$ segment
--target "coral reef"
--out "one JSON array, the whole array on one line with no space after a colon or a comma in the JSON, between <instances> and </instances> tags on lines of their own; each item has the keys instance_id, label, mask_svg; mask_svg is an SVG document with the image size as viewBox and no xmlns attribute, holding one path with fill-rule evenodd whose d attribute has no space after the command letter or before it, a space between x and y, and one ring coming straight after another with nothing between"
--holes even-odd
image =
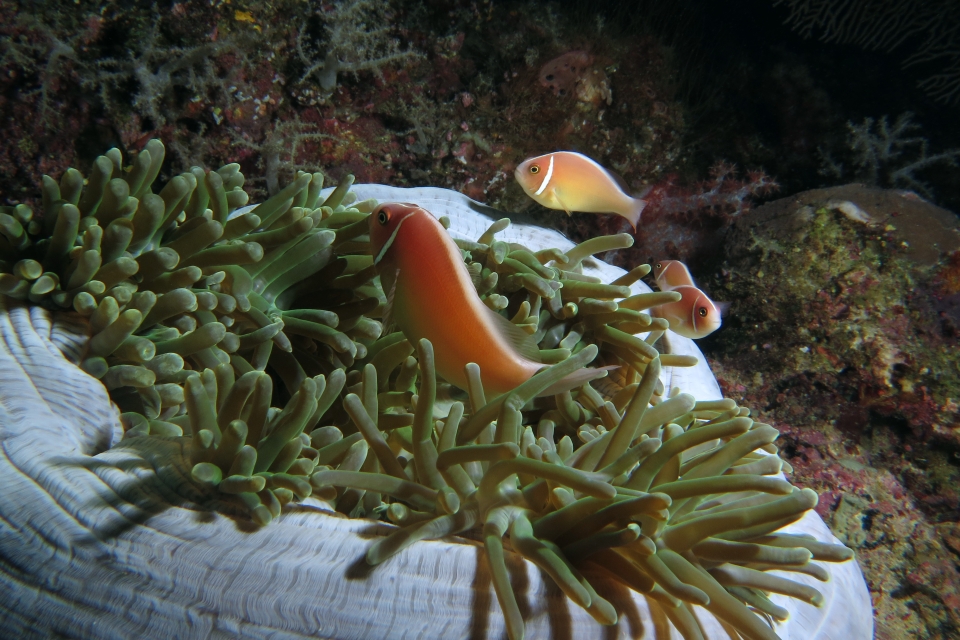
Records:
<instances>
[{"instance_id":1,"label":"coral reef","mask_svg":"<svg viewBox=\"0 0 960 640\"><path fill-rule=\"evenodd\" d=\"M900 115L891 126L885 115L876 121L872 118L865 118L862 124L847 123L848 133L845 150L841 152L853 169L844 166L844 161L833 158L828 150L820 150L823 163L820 173L835 180L842 181L857 180L873 186L905 188L918 192L928 198L932 197L932 187L918 175L936 165L945 165L958 169L957 159L960 155L960 149L952 149L929 154L929 139L914 135L921 127L912 121L913 114L908 112Z\"/></svg>"},{"instance_id":2,"label":"coral reef","mask_svg":"<svg viewBox=\"0 0 960 640\"><path fill-rule=\"evenodd\" d=\"M393 30L391 23L393 16L387 3L364 0L339 0L316 11L315 15L323 22L322 52L311 53L305 41L306 23L297 36L297 53L302 64L306 67L298 82L303 82L312 76L316 79L324 95L329 96L336 86L338 74L365 71L379 72L384 66L406 63L419 56L418 52L401 49L399 41L389 36Z\"/></svg>"},{"instance_id":3,"label":"coral reef","mask_svg":"<svg viewBox=\"0 0 960 640\"><path fill-rule=\"evenodd\" d=\"M175 99L175 92L189 92L193 101L217 100L229 107L232 101L229 89L232 78L216 65L217 58L228 52L245 63L243 56L244 48L237 38L224 38L187 47L175 46L161 41L159 16L155 15L153 24L142 39L131 43L124 57L105 57L90 63L85 73L81 73L81 85L98 93L106 109L117 111L116 100L129 101L129 107L156 127L163 126L172 110L166 105ZM131 86L135 87L130 95Z\"/></svg>"},{"instance_id":4,"label":"coral reef","mask_svg":"<svg viewBox=\"0 0 960 640\"><path fill-rule=\"evenodd\" d=\"M755 407L784 433L784 455L794 468L794 476L823 492L817 508L844 541L858 550L876 606L879 638L942 637L957 633L956 603L960 577L950 559L955 545L954 523L960 513L960 497L957 493L960 376L955 355L958 346L955 277L960 235L955 216L909 193L850 185L804 193L764 205L736 222L726 240L728 255L719 274L707 281L715 295L735 301L723 330L701 343L726 393Z\"/></svg>"},{"instance_id":5,"label":"coral reef","mask_svg":"<svg viewBox=\"0 0 960 640\"><path fill-rule=\"evenodd\" d=\"M172 493L207 491L209 506L263 526L280 515L284 506L314 496L347 514L386 517L401 527L368 547L366 562L376 566L417 541L480 529L491 577L511 639L524 637L523 615L507 570L505 550L509 548L545 571L568 597L604 625L617 623L619 613L592 585L596 572L654 600L686 638L703 637L693 606L698 604L747 637L776 638L767 619L784 621L789 613L768 597L775 592L819 606L820 592L770 570L827 579L830 573L811 561L842 562L853 557L849 549L778 531L817 505L817 494L778 477L784 466L773 443L779 433L729 399L703 402L662 385L659 368L693 365L691 357L659 353L653 346L665 331L664 323L643 311L675 297L671 292L631 294L629 286L650 271L644 264L606 285L582 272L592 254L630 245L629 235L597 237L563 252L552 248L534 252L495 239L510 223L497 221L475 241L458 241L487 306L505 311L517 327L533 336L548 367L517 388L496 398L484 398L481 370L468 366L465 396L435 378L431 343L412 345L399 333L382 335L383 292L379 287L365 234L373 201L356 202L347 179L321 199L322 175L302 173L254 210L236 210L248 201L237 164L206 172L196 166L153 194L152 186L164 159L164 145L150 140L127 168L116 148L99 157L87 182L76 169L42 183L42 217L23 204L0 212L1 290L6 297L77 314L90 326L91 338L80 356L80 368L103 382L121 411L125 439L180 437L193 488L170 486ZM552 383L595 360L618 371L607 380L536 401Z\"/></svg>"},{"instance_id":6,"label":"coral reef","mask_svg":"<svg viewBox=\"0 0 960 640\"><path fill-rule=\"evenodd\" d=\"M540 83L551 90L555 96L565 96L573 93L577 84L581 81L583 75L594 61L594 57L585 51L574 50L563 54L547 62L540 70Z\"/></svg>"},{"instance_id":7,"label":"coral reef","mask_svg":"<svg viewBox=\"0 0 960 640\"><path fill-rule=\"evenodd\" d=\"M114 146L135 153L151 135L163 138L178 167L235 162L258 180L274 163L286 181L312 161L330 169L333 182L351 173L361 182L441 185L515 211L528 204L509 178L515 165L534 151L577 147L615 167L637 191L678 167L684 116L670 84L670 62L653 37L602 40L592 68L601 80L582 103L575 95L555 96L538 82L538 70L546 61L568 49L563 40L593 38L565 17L546 22L537 7L486 6L482 15L472 3L453 2L449 9L362 2L343 2L310 7L298 2L278 2L247 11L222 5L202 6L182 3L160 13L108 3L102 13L93 14L84 5L43 16L8 11L1 21L0 98L5 138L13 141L0 156L3 192L28 194L43 174L59 174L74 163L87 170L94 157L87 149ZM55 136L31 115L43 102L58 114L71 114ZM331 51L340 71L335 86L317 80ZM270 160L276 149L290 149L298 145L296 157ZM162 178L172 177L175 168L163 168ZM631 96L608 105L609 96Z\"/></svg>"},{"instance_id":8,"label":"coral reef","mask_svg":"<svg viewBox=\"0 0 960 640\"><path fill-rule=\"evenodd\" d=\"M357 2L318 6L274 3L249 11L181 4L169 12L119 11L112 5L102 15L88 16L81 11L2 22L13 55L4 59L0 80L0 108L9 116L6 137L17 142L0 151L1 192L26 196L43 174L58 175L72 163L87 171L94 158L85 149L112 146L136 153L151 134L163 138L173 161L161 168L161 180L171 179L183 167L237 162L254 180L247 185L259 199L274 194L298 172L330 167L326 179L333 183L351 173L360 182L443 186L562 229L577 240L622 230L576 216L570 221L538 210L514 183L511 171L526 157L545 150L579 149L621 175L634 195L648 192L645 230L632 251L617 258L624 266L667 256L688 259L696 265L710 263L718 245L713 238L751 198L766 196L769 181L760 173L737 176L729 163L719 163L704 182L680 143L689 132L686 111L679 101L672 55L647 31L624 38L599 24L585 32L567 16L526 6L510 11L493 4L485 14L455 2L449 12ZM567 77L568 95L558 95L541 84L542 70L572 51L590 64ZM29 116L42 98L60 112L73 114L54 136ZM348 71L325 89L317 78L328 48ZM48 63L56 39L66 43L72 53ZM282 14L298 28L281 30L272 26Z\"/></svg>"},{"instance_id":9,"label":"coral reef","mask_svg":"<svg viewBox=\"0 0 960 640\"><path fill-rule=\"evenodd\" d=\"M742 178L733 164L721 162L710 168L710 179L691 186L678 185L676 176L669 176L646 191L642 196L648 203L642 214L640 223L634 233L635 243L632 247L608 253L603 256L604 260L627 268L634 264L669 259L681 260L697 271L711 268L722 258L725 246L716 239L724 236L738 217L749 211L754 201L768 196L779 189L777 182L761 171L748 171ZM602 216L589 224L584 221L585 216L576 216L569 225L565 225L570 236L576 239L598 231L610 233L621 230L624 225L616 216Z\"/></svg>"},{"instance_id":10,"label":"coral reef","mask_svg":"<svg viewBox=\"0 0 960 640\"><path fill-rule=\"evenodd\" d=\"M608 107L613 101L608 78L603 69L593 66L594 57L583 51L570 51L546 63L540 70L540 83L551 90L555 96L575 95L578 101L598 107L604 102Z\"/></svg>"}]
</instances>

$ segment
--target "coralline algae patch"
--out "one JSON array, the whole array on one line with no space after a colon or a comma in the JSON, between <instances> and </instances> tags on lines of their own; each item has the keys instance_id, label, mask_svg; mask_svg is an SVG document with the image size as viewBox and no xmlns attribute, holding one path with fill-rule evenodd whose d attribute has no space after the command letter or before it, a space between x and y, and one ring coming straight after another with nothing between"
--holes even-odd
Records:
<instances>
[{"instance_id":1,"label":"coralline algae patch","mask_svg":"<svg viewBox=\"0 0 960 640\"><path fill-rule=\"evenodd\" d=\"M942 310L958 240L955 218L910 194L852 185L801 194L765 205L738 221L726 239L727 259L709 287L715 298L735 300L723 330L701 343L725 394L757 407L763 416L781 430L785 457L793 467L793 480L820 491L819 512L844 542L857 549L877 612L877 638L936 638L954 634L960 626L956 605L960 591L960 575L956 568L960 437L960 375L956 364L957 335L955 321Z\"/></svg>"}]
</instances>

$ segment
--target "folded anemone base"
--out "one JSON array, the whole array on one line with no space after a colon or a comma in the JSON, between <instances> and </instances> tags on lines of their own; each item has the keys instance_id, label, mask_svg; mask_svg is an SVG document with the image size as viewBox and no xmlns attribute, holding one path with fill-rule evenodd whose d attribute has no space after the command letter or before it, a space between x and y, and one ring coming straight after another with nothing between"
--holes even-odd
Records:
<instances>
[{"instance_id":1,"label":"folded anemone base","mask_svg":"<svg viewBox=\"0 0 960 640\"><path fill-rule=\"evenodd\" d=\"M363 557L372 542L394 530L390 524L335 515L326 503L313 499L289 505L280 519L265 528L218 512L215 493L207 494L190 479L185 439L156 437L122 438L119 415L102 384L75 367L85 348L88 328L69 314L57 314L0 296L0 487L0 631L4 637L128 638L133 637L233 638L505 638L504 621L478 541L462 538L419 542L376 568L368 567ZM507 561L529 638L680 638L656 603L600 577L590 579L621 615L615 627L602 627L528 562L508 552ZM825 597L821 608L775 594L770 599L790 612L789 620L773 627L780 638L860 640L874 636L870 601L859 566L854 562L823 565L831 577L826 584L796 573L789 578L815 586ZM477 238L499 214L456 193L438 189L403 189L357 184L353 189L360 198L414 202L449 220L454 237ZM704 400L721 398L718 386L694 343L669 333L664 339L667 351L700 357L697 368L664 368L662 381ZM573 246L556 232L515 224L498 237L534 248ZM783 531L809 534L824 542L838 542L812 510ZM695 612L709 638L729 638L729 632L699 606ZM595 262L593 272L608 282L623 271Z\"/></svg>"}]
</instances>

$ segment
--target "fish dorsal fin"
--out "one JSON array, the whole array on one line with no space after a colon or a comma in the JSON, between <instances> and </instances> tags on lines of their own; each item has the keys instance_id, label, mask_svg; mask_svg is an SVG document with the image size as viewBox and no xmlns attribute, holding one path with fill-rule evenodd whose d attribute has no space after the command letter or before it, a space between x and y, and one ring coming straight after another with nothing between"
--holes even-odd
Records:
<instances>
[{"instance_id":1,"label":"fish dorsal fin","mask_svg":"<svg viewBox=\"0 0 960 640\"><path fill-rule=\"evenodd\" d=\"M625 194L629 196L631 193L631 189L623 177L618 173L610 169L605 167L601 167L611 178L614 182L623 192Z\"/></svg>"},{"instance_id":2,"label":"fish dorsal fin","mask_svg":"<svg viewBox=\"0 0 960 640\"><path fill-rule=\"evenodd\" d=\"M541 362L538 345L533 341L532 337L510 321L488 307L484 306L491 321L495 329L514 349L518 353L525 358L537 363Z\"/></svg>"},{"instance_id":3,"label":"fish dorsal fin","mask_svg":"<svg viewBox=\"0 0 960 640\"><path fill-rule=\"evenodd\" d=\"M620 189L626 195L630 196L631 190L629 186L622 176L617 172L599 163L599 162L588 156L578 153L581 157L601 172L609 177Z\"/></svg>"}]
</instances>

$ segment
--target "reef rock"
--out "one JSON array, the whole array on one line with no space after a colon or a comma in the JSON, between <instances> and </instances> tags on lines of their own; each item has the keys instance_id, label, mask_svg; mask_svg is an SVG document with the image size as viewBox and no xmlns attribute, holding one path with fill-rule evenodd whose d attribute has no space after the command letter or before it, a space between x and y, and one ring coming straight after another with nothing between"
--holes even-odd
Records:
<instances>
[{"instance_id":1,"label":"reef rock","mask_svg":"<svg viewBox=\"0 0 960 640\"><path fill-rule=\"evenodd\" d=\"M846 544L858 550L878 614L878 637L939 637L960 631L960 574L956 569L957 556L948 525L935 530L934 523L960 519L960 411L960 370L957 365L960 319L960 227L956 216L908 192L853 185L804 192L763 205L737 220L725 238L725 259L717 273L703 282L716 299L733 302L723 329L701 343L726 395L759 409L762 417L782 430L782 454L794 467L793 481L821 492L818 510Z\"/></svg>"}]
</instances>

